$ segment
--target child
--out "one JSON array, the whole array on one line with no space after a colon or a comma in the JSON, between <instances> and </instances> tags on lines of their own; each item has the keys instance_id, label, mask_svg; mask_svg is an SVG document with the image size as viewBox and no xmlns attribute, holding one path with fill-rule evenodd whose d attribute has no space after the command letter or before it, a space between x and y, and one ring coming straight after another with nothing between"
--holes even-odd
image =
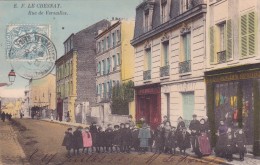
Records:
<instances>
[{"instance_id":1,"label":"child","mask_svg":"<svg viewBox=\"0 0 260 165\"><path fill-rule=\"evenodd\" d=\"M176 153L177 143L178 145L176 131L176 127L172 126L171 128L170 137L169 135L170 143L170 149L171 147L170 152L171 154L175 154Z\"/></svg>"},{"instance_id":2,"label":"child","mask_svg":"<svg viewBox=\"0 0 260 165\"><path fill-rule=\"evenodd\" d=\"M120 129L119 125L115 125L114 127L113 138L113 145L115 148L115 152L119 153L120 151L119 145L120 143L120 136L119 127Z\"/></svg>"},{"instance_id":3,"label":"child","mask_svg":"<svg viewBox=\"0 0 260 165\"><path fill-rule=\"evenodd\" d=\"M246 138L245 140L245 135L242 129L241 128L237 131L239 132L235 134L235 140L236 148L238 151L240 156L240 160L243 161L244 161L244 155L246 151L245 142Z\"/></svg>"},{"instance_id":4,"label":"child","mask_svg":"<svg viewBox=\"0 0 260 165\"><path fill-rule=\"evenodd\" d=\"M231 162L233 159L233 155L234 143L233 139L234 140L232 133L232 132L231 128L228 128L227 133L225 137L226 137L225 140L225 153L227 161Z\"/></svg>"},{"instance_id":5,"label":"child","mask_svg":"<svg viewBox=\"0 0 260 165\"><path fill-rule=\"evenodd\" d=\"M90 132L89 131L89 127L86 127L84 131L82 131L83 146L83 151L82 152L83 154L86 147L86 154L88 154L90 146L91 148L92 146L92 137Z\"/></svg>"},{"instance_id":6,"label":"child","mask_svg":"<svg viewBox=\"0 0 260 165\"><path fill-rule=\"evenodd\" d=\"M131 133L132 133L132 147L136 150L134 151L139 151L139 143L140 143L138 138L139 130L137 127L138 126L134 126Z\"/></svg>"},{"instance_id":7,"label":"child","mask_svg":"<svg viewBox=\"0 0 260 165\"><path fill-rule=\"evenodd\" d=\"M125 127L121 138L122 138L123 144L123 151L129 153L130 153L130 149L131 145L132 136L129 123L125 123Z\"/></svg>"},{"instance_id":8,"label":"child","mask_svg":"<svg viewBox=\"0 0 260 165\"><path fill-rule=\"evenodd\" d=\"M111 124L108 124L108 127L105 132L106 147L106 152L111 152L112 154L113 150L112 146L113 142L113 137L114 133L113 135L113 129Z\"/></svg>"},{"instance_id":9,"label":"child","mask_svg":"<svg viewBox=\"0 0 260 165\"><path fill-rule=\"evenodd\" d=\"M97 139L97 153L100 153L102 148L102 152L104 153L104 149L105 143L104 141L105 137L105 133L103 128L101 127L98 128Z\"/></svg>"},{"instance_id":10,"label":"child","mask_svg":"<svg viewBox=\"0 0 260 165\"><path fill-rule=\"evenodd\" d=\"M125 124L123 123L120 124L119 135L120 139L119 140L120 152L123 152L121 153L125 152L124 144L124 140L125 128Z\"/></svg>"},{"instance_id":11,"label":"child","mask_svg":"<svg viewBox=\"0 0 260 165\"><path fill-rule=\"evenodd\" d=\"M73 144L73 139L72 128L68 128L66 132L65 133L64 138L62 144L62 146L65 146L67 151L68 151L67 157L68 155L70 157L71 156L70 153L71 148L72 150Z\"/></svg>"},{"instance_id":12,"label":"child","mask_svg":"<svg viewBox=\"0 0 260 165\"><path fill-rule=\"evenodd\" d=\"M147 124L145 122L142 127L139 131L139 133L138 137L140 140L140 149L142 153L145 153L148 147L149 147L148 142L148 141L151 137L150 130Z\"/></svg>"},{"instance_id":13,"label":"child","mask_svg":"<svg viewBox=\"0 0 260 165\"><path fill-rule=\"evenodd\" d=\"M163 151L164 146L163 131L164 124L162 122L157 128L154 133L155 145L155 153L162 153Z\"/></svg>"},{"instance_id":14,"label":"child","mask_svg":"<svg viewBox=\"0 0 260 165\"><path fill-rule=\"evenodd\" d=\"M77 128L73 133L73 137L74 143L73 147L74 151L74 156L75 154L76 149L77 151L77 155L79 155L79 149L82 148L83 148L83 144L82 133L81 131L82 127L77 127Z\"/></svg>"},{"instance_id":15,"label":"child","mask_svg":"<svg viewBox=\"0 0 260 165\"><path fill-rule=\"evenodd\" d=\"M186 149L190 148L190 135L187 131L186 127L185 126L183 129L182 127L182 132L177 134L178 137L177 138L178 145L180 150L180 154L181 153L185 155L186 155Z\"/></svg>"},{"instance_id":16,"label":"child","mask_svg":"<svg viewBox=\"0 0 260 165\"><path fill-rule=\"evenodd\" d=\"M164 145L164 153L166 153L170 152L170 147L171 145L170 140L170 136L171 128L169 120L168 122L167 120L163 129L163 133Z\"/></svg>"}]
</instances>

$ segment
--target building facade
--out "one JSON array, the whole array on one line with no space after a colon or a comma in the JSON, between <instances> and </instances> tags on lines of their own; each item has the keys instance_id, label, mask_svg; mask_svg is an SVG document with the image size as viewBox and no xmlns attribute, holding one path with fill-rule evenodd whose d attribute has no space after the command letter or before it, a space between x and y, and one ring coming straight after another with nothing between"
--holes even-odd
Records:
<instances>
[{"instance_id":1,"label":"building facade","mask_svg":"<svg viewBox=\"0 0 260 165\"><path fill-rule=\"evenodd\" d=\"M245 132L247 144L252 152L253 147L254 149L254 153L260 155L260 146L259 142L260 136L260 131L258 125L260 121L259 112L260 104L259 106L260 70L260 50L258 49L260 33L260 28L259 24L260 18L260 2L256 0L250 0L246 1L240 0L222 0L218 1L214 0L208 2L207 34L209 34L207 48L207 66L205 75L207 86L207 109L213 135L217 130L220 120L224 120L228 127L231 127L237 123Z\"/></svg>"},{"instance_id":2,"label":"building facade","mask_svg":"<svg viewBox=\"0 0 260 165\"><path fill-rule=\"evenodd\" d=\"M105 20L102 20L76 33L71 35L64 43L64 55L59 58L56 62L56 70L58 79L56 83L57 87L57 95L60 95L60 101L64 104L60 104L61 108L59 108L63 116L63 121L68 119L67 115L69 114L70 120L73 122L82 123L86 123L86 115L89 110L91 105L95 104L95 91L96 93L95 76L96 69L95 60L96 48L95 41L95 37L98 33L98 31L104 29L109 25L109 21Z\"/></svg>"},{"instance_id":3,"label":"building facade","mask_svg":"<svg viewBox=\"0 0 260 165\"><path fill-rule=\"evenodd\" d=\"M136 7L136 23L134 36L132 43L135 49L135 76L134 81L135 85L136 111L136 116L137 120L143 116L152 127L156 127L161 121L162 116L167 115L172 124L176 125L178 116L182 116L188 125L194 113L201 117L206 116L205 97L205 89L204 76L206 52L205 42L206 38L206 16L207 8L206 1L200 0L146 0Z\"/></svg>"},{"instance_id":4,"label":"building facade","mask_svg":"<svg viewBox=\"0 0 260 165\"><path fill-rule=\"evenodd\" d=\"M112 21L110 27L100 33L96 38L97 51L96 58L96 67L97 65L96 74L96 86L97 106L93 108L93 112L94 116L101 118L101 122L116 122L125 121L127 115L134 113L134 102L127 103L127 107L122 107L121 112L117 112L113 106L111 105L113 93L113 88L118 87L122 84L133 80L134 72L132 67L134 64L134 60L132 56L133 52L133 49L129 41L133 38L134 24L134 20L121 20L117 19Z\"/></svg>"},{"instance_id":5,"label":"building facade","mask_svg":"<svg viewBox=\"0 0 260 165\"><path fill-rule=\"evenodd\" d=\"M28 95L26 96L29 96L29 103L30 113L31 115L36 113L36 111L40 113L42 117L48 117L49 113L50 112L55 110L56 108L56 86L54 85L56 81L56 75L52 74L48 74L48 75L41 79L34 80L30 80Z\"/></svg>"}]
</instances>

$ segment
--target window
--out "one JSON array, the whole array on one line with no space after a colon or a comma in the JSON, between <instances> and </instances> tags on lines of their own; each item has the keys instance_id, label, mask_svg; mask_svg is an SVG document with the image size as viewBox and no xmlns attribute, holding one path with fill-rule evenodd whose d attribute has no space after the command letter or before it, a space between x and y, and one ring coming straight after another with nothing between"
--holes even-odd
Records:
<instances>
[{"instance_id":1,"label":"window","mask_svg":"<svg viewBox=\"0 0 260 165\"><path fill-rule=\"evenodd\" d=\"M121 40L120 30L117 30L117 39L119 43Z\"/></svg>"},{"instance_id":2,"label":"window","mask_svg":"<svg viewBox=\"0 0 260 165\"><path fill-rule=\"evenodd\" d=\"M113 43L113 48L116 44L116 38L115 33L112 33Z\"/></svg>"},{"instance_id":3,"label":"window","mask_svg":"<svg viewBox=\"0 0 260 165\"><path fill-rule=\"evenodd\" d=\"M101 75L104 75L105 73L105 62L106 61L102 60L102 70Z\"/></svg>"},{"instance_id":4,"label":"window","mask_svg":"<svg viewBox=\"0 0 260 165\"><path fill-rule=\"evenodd\" d=\"M101 61L100 63L99 61L98 66L97 72L100 73L101 69Z\"/></svg>"},{"instance_id":5,"label":"window","mask_svg":"<svg viewBox=\"0 0 260 165\"><path fill-rule=\"evenodd\" d=\"M149 11L146 11L144 17L144 32L147 32L149 29Z\"/></svg>"},{"instance_id":6,"label":"window","mask_svg":"<svg viewBox=\"0 0 260 165\"><path fill-rule=\"evenodd\" d=\"M110 73L110 58L107 58L107 73Z\"/></svg>"},{"instance_id":7,"label":"window","mask_svg":"<svg viewBox=\"0 0 260 165\"><path fill-rule=\"evenodd\" d=\"M107 36L107 40L108 50L110 47L110 36Z\"/></svg>"},{"instance_id":8,"label":"window","mask_svg":"<svg viewBox=\"0 0 260 165\"><path fill-rule=\"evenodd\" d=\"M151 49L149 48L150 49L146 49L145 54L145 69L147 70L151 70Z\"/></svg>"},{"instance_id":9,"label":"window","mask_svg":"<svg viewBox=\"0 0 260 165\"><path fill-rule=\"evenodd\" d=\"M180 8L181 13L183 13L189 9L190 5L190 0L180 0L181 2L181 10Z\"/></svg>"},{"instance_id":10,"label":"window","mask_svg":"<svg viewBox=\"0 0 260 165\"><path fill-rule=\"evenodd\" d=\"M243 59L243 57L251 56L256 54L256 34L257 28L256 17L256 13L254 12L250 12L250 13L242 15L240 19L240 55Z\"/></svg>"},{"instance_id":11,"label":"window","mask_svg":"<svg viewBox=\"0 0 260 165\"><path fill-rule=\"evenodd\" d=\"M219 35L220 39L220 51L222 51L226 50L225 37L226 25L227 24L223 23L219 25L219 31L220 37Z\"/></svg>"},{"instance_id":12,"label":"window","mask_svg":"<svg viewBox=\"0 0 260 165\"><path fill-rule=\"evenodd\" d=\"M113 65L114 63L113 68L114 72L116 69L117 64L117 60L115 55L113 55Z\"/></svg>"},{"instance_id":13,"label":"window","mask_svg":"<svg viewBox=\"0 0 260 165\"><path fill-rule=\"evenodd\" d=\"M102 84L99 84L99 95L101 95L102 91Z\"/></svg>"},{"instance_id":14,"label":"window","mask_svg":"<svg viewBox=\"0 0 260 165\"><path fill-rule=\"evenodd\" d=\"M182 55L183 55L182 57L182 61L187 61L191 60L191 33L187 33L183 35L182 38L182 46L183 50Z\"/></svg>"},{"instance_id":15,"label":"window","mask_svg":"<svg viewBox=\"0 0 260 165\"><path fill-rule=\"evenodd\" d=\"M104 98L107 92L107 86L105 82L103 84L104 93L103 91L103 96Z\"/></svg>"},{"instance_id":16,"label":"window","mask_svg":"<svg viewBox=\"0 0 260 165\"><path fill-rule=\"evenodd\" d=\"M167 8L166 7L167 5L166 0L165 2L161 4L161 22L163 23L167 21L166 14L167 16Z\"/></svg>"},{"instance_id":17,"label":"window","mask_svg":"<svg viewBox=\"0 0 260 165\"><path fill-rule=\"evenodd\" d=\"M169 65L169 41L166 41L162 43L162 54L163 52L162 57L162 66L166 66Z\"/></svg>"},{"instance_id":18,"label":"window","mask_svg":"<svg viewBox=\"0 0 260 165\"><path fill-rule=\"evenodd\" d=\"M121 61L120 57L120 53L117 53L117 64L120 65L121 63L121 62L120 59Z\"/></svg>"}]
</instances>

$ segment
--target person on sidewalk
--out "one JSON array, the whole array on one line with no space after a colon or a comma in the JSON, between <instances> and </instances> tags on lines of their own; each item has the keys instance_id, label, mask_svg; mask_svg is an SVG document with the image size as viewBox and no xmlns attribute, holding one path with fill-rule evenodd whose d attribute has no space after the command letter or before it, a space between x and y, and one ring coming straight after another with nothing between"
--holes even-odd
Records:
<instances>
[{"instance_id":1,"label":"person on sidewalk","mask_svg":"<svg viewBox=\"0 0 260 165\"><path fill-rule=\"evenodd\" d=\"M234 143L235 143L231 128L228 128L227 133L225 137L225 142L224 140L225 146L224 150L225 152L225 156L228 162L234 161L233 160L234 146L235 148Z\"/></svg>"},{"instance_id":2,"label":"person on sidewalk","mask_svg":"<svg viewBox=\"0 0 260 165\"><path fill-rule=\"evenodd\" d=\"M124 153L125 151L124 144L124 140L125 130L126 132L125 128L125 124L123 122L122 124L121 122L119 131L120 137L119 144L120 148L120 152Z\"/></svg>"},{"instance_id":3,"label":"person on sidewalk","mask_svg":"<svg viewBox=\"0 0 260 165\"><path fill-rule=\"evenodd\" d=\"M108 124L108 128L105 130L105 134L106 148L106 152L108 152L112 153L113 151L113 146L112 148L113 140L114 136L113 138L114 133L113 135L113 129L111 124Z\"/></svg>"},{"instance_id":4,"label":"person on sidewalk","mask_svg":"<svg viewBox=\"0 0 260 165\"><path fill-rule=\"evenodd\" d=\"M105 152L106 140L105 142L106 136L105 131L103 127L100 126L98 129L97 138L97 153L103 153Z\"/></svg>"},{"instance_id":5,"label":"person on sidewalk","mask_svg":"<svg viewBox=\"0 0 260 165\"><path fill-rule=\"evenodd\" d=\"M138 137L140 140L140 149L141 151L139 152L144 153L147 151L148 147L149 147L148 142L151 137L150 130L147 124L145 122L142 127L139 131L139 133Z\"/></svg>"},{"instance_id":6,"label":"person on sidewalk","mask_svg":"<svg viewBox=\"0 0 260 165\"><path fill-rule=\"evenodd\" d=\"M199 131L200 123L197 119L197 115L195 114L192 115L193 119L190 123L189 128L189 129L191 132L191 138L192 152L194 152L195 148L195 141L198 135L199 135Z\"/></svg>"},{"instance_id":7,"label":"person on sidewalk","mask_svg":"<svg viewBox=\"0 0 260 165\"><path fill-rule=\"evenodd\" d=\"M169 118L165 115L164 117L163 115L163 119L162 124L165 126L167 122L171 122L167 119ZM171 126L171 123L170 124Z\"/></svg>"},{"instance_id":8,"label":"person on sidewalk","mask_svg":"<svg viewBox=\"0 0 260 165\"><path fill-rule=\"evenodd\" d=\"M154 133L155 147L155 153L162 153L164 149L164 145L163 130L164 125L162 122L157 128Z\"/></svg>"},{"instance_id":9,"label":"person on sidewalk","mask_svg":"<svg viewBox=\"0 0 260 165\"><path fill-rule=\"evenodd\" d=\"M66 132L65 133L64 138L62 144L62 146L65 146L68 153L67 154L68 157L72 157L71 156L70 152L73 147L73 139L72 128L68 128Z\"/></svg>"},{"instance_id":10,"label":"person on sidewalk","mask_svg":"<svg viewBox=\"0 0 260 165\"><path fill-rule=\"evenodd\" d=\"M139 145L140 143L138 138L139 130L136 125L135 127L134 125L134 127L131 132L132 134L132 147L136 150L134 151L139 152Z\"/></svg>"},{"instance_id":11,"label":"person on sidewalk","mask_svg":"<svg viewBox=\"0 0 260 165\"><path fill-rule=\"evenodd\" d=\"M172 126L171 129L170 136L169 134L170 148L170 154L176 154L176 149L178 145L176 131L176 127Z\"/></svg>"},{"instance_id":12,"label":"person on sidewalk","mask_svg":"<svg viewBox=\"0 0 260 165\"><path fill-rule=\"evenodd\" d=\"M94 147L96 152L97 152L97 137L96 139L97 135L97 131L98 133L96 122L92 122L90 126L90 132L92 136L92 145L91 150L93 154L94 151Z\"/></svg>"},{"instance_id":13,"label":"person on sidewalk","mask_svg":"<svg viewBox=\"0 0 260 165\"><path fill-rule=\"evenodd\" d=\"M79 126L73 133L73 140L74 142L73 147L74 151L74 155L76 155L76 151L77 151L77 155L81 154L79 153L79 149L83 148L83 147L82 130L81 132L82 128L82 127Z\"/></svg>"},{"instance_id":14,"label":"person on sidewalk","mask_svg":"<svg viewBox=\"0 0 260 165\"><path fill-rule=\"evenodd\" d=\"M218 129L218 132L216 134L218 137L215 149L216 156L223 157L225 153L224 152L226 137L227 132L228 128L225 124L223 120L220 120L220 125Z\"/></svg>"},{"instance_id":15,"label":"person on sidewalk","mask_svg":"<svg viewBox=\"0 0 260 165\"><path fill-rule=\"evenodd\" d=\"M130 153L131 146L132 136L129 123L125 123L125 126L123 134L121 138L122 138L123 142L123 144L124 152L129 153Z\"/></svg>"},{"instance_id":16,"label":"person on sidewalk","mask_svg":"<svg viewBox=\"0 0 260 165\"><path fill-rule=\"evenodd\" d=\"M82 153L84 153L85 148L86 150L86 154L90 153L89 152L89 150L92 146L92 138L91 134L89 130L89 127L86 127L85 130L82 131L83 146L83 150Z\"/></svg>"},{"instance_id":17,"label":"person on sidewalk","mask_svg":"<svg viewBox=\"0 0 260 165\"><path fill-rule=\"evenodd\" d=\"M178 134L182 134L182 128L185 128L186 127L182 117L180 116L178 119L178 121L176 133Z\"/></svg>"},{"instance_id":18,"label":"person on sidewalk","mask_svg":"<svg viewBox=\"0 0 260 165\"><path fill-rule=\"evenodd\" d=\"M182 127L182 132L177 135L178 136L177 139L178 144L180 151L181 154L186 155L186 149L190 148L191 147L190 144L190 135L187 131L187 129L185 126L183 129Z\"/></svg>"},{"instance_id":19,"label":"person on sidewalk","mask_svg":"<svg viewBox=\"0 0 260 165\"><path fill-rule=\"evenodd\" d=\"M239 154L241 162L242 161L244 161L244 155L246 151L246 145L245 147L246 141L245 135L242 128L240 128L237 133L236 132L234 137L235 139L236 150Z\"/></svg>"},{"instance_id":20,"label":"person on sidewalk","mask_svg":"<svg viewBox=\"0 0 260 165\"><path fill-rule=\"evenodd\" d=\"M168 120L165 124L164 129L163 127L163 132L164 146L164 153L169 153L170 151L171 145L170 138L171 128L170 123Z\"/></svg>"},{"instance_id":21,"label":"person on sidewalk","mask_svg":"<svg viewBox=\"0 0 260 165\"><path fill-rule=\"evenodd\" d=\"M120 126L119 125L115 125L114 127L113 136L113 145L115 148L115 152L119 153L120 151L120 138L121 140L120 135L120 129L119 131Z\"/></svg>"}]
</instances>

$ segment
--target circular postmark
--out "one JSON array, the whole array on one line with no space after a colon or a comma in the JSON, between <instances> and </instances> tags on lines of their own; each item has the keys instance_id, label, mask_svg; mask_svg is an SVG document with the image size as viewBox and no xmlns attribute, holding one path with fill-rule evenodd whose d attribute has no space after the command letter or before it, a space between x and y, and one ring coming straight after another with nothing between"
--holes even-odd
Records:
<instances>
[{"instance_id":1,"label":"circular postmark","mask_svg":"<svg viewBox=\"0 0 260 165\"><path fill-rule=\"evenodd\" d=\"M57 56L57 52L55 47L52 41L46 36L42 34L36 33L28 33L19 37L15 40L14 41L11 47L8 55L9 57L8 58L16 72L22 77L28 79L39 79L47 75L53 70Z\"/></svg>"}]
</instances>

